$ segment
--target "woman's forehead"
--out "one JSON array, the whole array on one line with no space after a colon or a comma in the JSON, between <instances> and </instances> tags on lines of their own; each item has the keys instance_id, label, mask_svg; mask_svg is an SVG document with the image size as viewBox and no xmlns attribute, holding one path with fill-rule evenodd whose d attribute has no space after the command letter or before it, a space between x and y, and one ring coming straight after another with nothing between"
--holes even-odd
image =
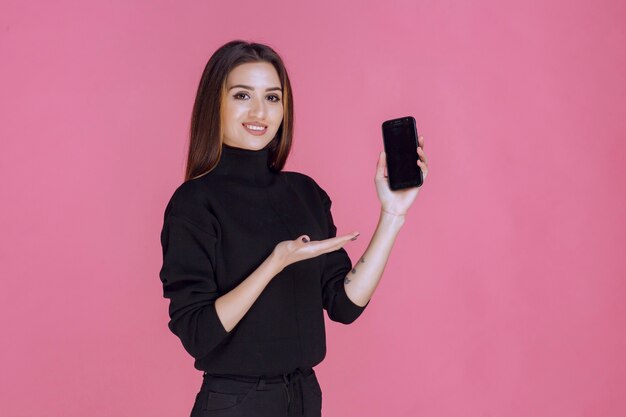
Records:
<instances>
[{"instance_id":1,"label":"woman's forehead","mask_svg":"<svg viewBox=\"0 0 626 417\"><path fill-rule=\"evenodd\" d=\"M241 64L231 70L227 79L227 88L229 89L237 85L244 85L253 89L257 88L265 88L280 87L280 80L277 72L273 65L265 62L256 62L254 63L249 63Z\"/></svg>"}]
</instances>

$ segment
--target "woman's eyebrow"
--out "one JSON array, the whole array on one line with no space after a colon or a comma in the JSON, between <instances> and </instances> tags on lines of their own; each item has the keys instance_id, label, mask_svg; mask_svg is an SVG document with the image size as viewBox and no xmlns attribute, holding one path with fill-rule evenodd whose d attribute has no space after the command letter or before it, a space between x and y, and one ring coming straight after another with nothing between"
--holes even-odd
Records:
<instances>
[{"instance_id":1,"label":"woman's eyebrow","mask_svg":"<svg viewBox=\"0 0 626 417\"><path fill-rule=\"evenodd\" d=\"M254 88L249 86L239 84L230 87L229 90L234 88L238 88L238 87L247 89L255 91L254 90ZM282 92L282 88L278 87L273 87L265 90L265 91L269 91L278 90Z\"/></svg>"}]
</instances>

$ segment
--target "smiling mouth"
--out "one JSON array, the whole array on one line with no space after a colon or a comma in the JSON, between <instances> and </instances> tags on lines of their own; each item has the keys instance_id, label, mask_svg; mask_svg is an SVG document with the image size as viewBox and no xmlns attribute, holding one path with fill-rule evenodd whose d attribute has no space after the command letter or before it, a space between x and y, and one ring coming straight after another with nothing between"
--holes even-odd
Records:
<instances>
[{"instance_id":1,"label":"smiling mouth","mask_svg":"<svg viewBox=\"0 0 626 417\"><path fill-rule=\"evenodd\" d=\"M248 133L255 136L262 136L266 134L267 130L267 126L263 126L259 125L242 123L242 124Z\"/></svg>"},{"instance_id":2,"label":"smiling mouth","mask_svg":"<svg viewBox=\"0 0 626 417\"><path fill-rule=\"evenodd\" d=\"M251 130L258 131L263 131L267 129L267 127L256 125L254 125L246 124L244 122L243 126Z\"/></svg>"}]
</instances>

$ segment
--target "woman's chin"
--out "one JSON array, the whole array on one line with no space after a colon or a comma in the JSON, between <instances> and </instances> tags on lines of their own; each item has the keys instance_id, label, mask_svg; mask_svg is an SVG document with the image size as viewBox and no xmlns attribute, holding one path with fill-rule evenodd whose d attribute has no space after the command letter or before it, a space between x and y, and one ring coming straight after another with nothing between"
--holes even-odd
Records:
<instances>
[{"instance_id":1,"label":"woman's chin","mask_svg":"<svg viewBox=\"0 0 626 417\"><path fill-rule=\"evenodd\" d=\"M251 150L260 150L266 147L271 141L263 137L252 137L245 140L235 142L229 141L225 141L224 143L229 146L239 148Z\"/></svg>"}]
</instances>

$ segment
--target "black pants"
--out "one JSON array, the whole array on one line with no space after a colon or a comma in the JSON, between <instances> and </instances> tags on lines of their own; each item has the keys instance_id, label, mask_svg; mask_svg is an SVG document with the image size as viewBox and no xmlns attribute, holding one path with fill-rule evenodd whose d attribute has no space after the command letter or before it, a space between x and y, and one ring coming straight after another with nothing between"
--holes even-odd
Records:
<instances>
[{"instance_id":1,"label":"black pants","mask_svg":"<svg viewBox=\"0 0 626 417\"><path fill-rule=\"evenodd\" d=\"M311 417L321 417L322 392L314 371L309 368L295 371L289 374L273 377L247 377L228 375L217 375L204 373L202 387L197 395L190 417Z\"/></svg>"}]
</instances>

